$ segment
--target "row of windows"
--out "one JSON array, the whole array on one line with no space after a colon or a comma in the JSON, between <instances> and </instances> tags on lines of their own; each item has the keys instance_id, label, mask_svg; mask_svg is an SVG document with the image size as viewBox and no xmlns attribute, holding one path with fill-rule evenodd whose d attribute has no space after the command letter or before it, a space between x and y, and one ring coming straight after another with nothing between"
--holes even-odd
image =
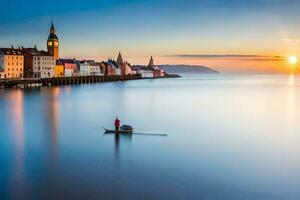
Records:
<instances>
[{"instance_id":1,"label":"row of windows","mask_svg":"<svg viewBox=\"0 0 300 200\"><path fill-rule=\"evenodd\" d=\"M54 57L34 57L34 60L46 60L44 61L49 60L54 60Z\"/></svg>"},{"instance_id":2,"label":"row of windows","mask_svg":"<svg viewBox=\"0 0 300 200\"><path fill-rule=\"evenodd\" d=\"M22 73L18 74L20 73L9 73L5 74L0 74L0 78L10 78L8 77L16 78L20 78L18 77L22 78L23 76L23 74Z\"/></svg>"},{"instance_id":3,"label":"row of windows","mask_svg":"<svg viewBox=\"0 0 300 200\"><path fill-rule=\"evenodd\" d=\"M39 64L46 65L46 64L49 65L55 65L55 63L53 62L41 62L43 63L39 62L34 62L35 65L38 65L36 64L41 65Z\"/></svg>"},{"instance_id":4,"label":"row of windows","mask_svg":"<svg viewBox=\"0 0 300 200\"><path fill-rule=\"evenodd\" d=\"M53 70L53 68L51 67L35 67L35 70Z\"/></svg>"},{"instance_id":5,"label":"row of windows","mask_svg":"<svg viewBox=\"0 0 300 200\"><path fill-rule=\"evenodd\" d=\"M7 56L8 59L15 60L13 59L18 60L22 60L23 58L23 56Z\"/></svg>"},{"instance_id":6,"label":"row of windows","mask_svg":"<svg viewBox=\"0 0 300 200\"><path fill-rule=\"evenodd\" d=\"M18 65L22 66L23 64L23 62L15 62L17 63L11 62L7 62L7 65L10 66L10 65L15 66L13 65L20 66Z\"/></svg>"},{"instance_id":7,"label":"row of windows","mask_svg":"<svg viewBox=\"0 0 300 200\"><path fill-rule=\"evenodd\" d=\"M21 68L8 68L8 71L19 71L22 72L24 70ZM14 69L15 69L16 70L14 70Z\"/></svg>"}]
</instances>

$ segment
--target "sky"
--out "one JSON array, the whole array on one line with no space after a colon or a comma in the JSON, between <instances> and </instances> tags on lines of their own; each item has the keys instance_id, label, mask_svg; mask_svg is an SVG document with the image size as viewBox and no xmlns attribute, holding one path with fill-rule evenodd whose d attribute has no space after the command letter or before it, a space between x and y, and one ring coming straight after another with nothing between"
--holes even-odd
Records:
<instances>
[{"instance_id":1,"label":"sky","mask_svg":"<svg viewBox=\"0 0 300 200\"><path fill-rule=\"evenodd\" d=\"M300 55L300 0L255 0L249 1L231 0L84 0L0 0L0 47L18 46L31 47L35 45L41 49L46 49L46 41L51 23L53 19L60 42L60 57L84 59L106 60L108 58L115 58L120 50L125 59L134 64L147 64L151 55L155 58L155 64L185 64L204 65L218 70L225 73L289 73L290 67L285 58L291 55Z\"/></svg>"}]
</instances>

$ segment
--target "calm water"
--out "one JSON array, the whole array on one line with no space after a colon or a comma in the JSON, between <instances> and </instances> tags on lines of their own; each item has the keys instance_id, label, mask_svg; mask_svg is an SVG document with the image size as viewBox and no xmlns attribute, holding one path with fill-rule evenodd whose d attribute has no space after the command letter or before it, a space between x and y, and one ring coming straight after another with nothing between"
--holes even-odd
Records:
<instances>
[{"instance_id":1,"label":"calm water","mask_svg":"<svg viewBox=\"0 0 300 200\"><path fill-rule=\"evenodd\" d=\"M0 128L0 199L151 199L300 199L300 77L278 76L223 76L219 75L177 79L147 80L87 85L35 89L23 91L17 89L0 91L0 109L1 115ZM123 123L134 125L137 132L167 133L168 137L135 135L131 137L108 135L103 134L102 127L113 127L114 116L119 116Z\"/></svg>"}]
</instances>

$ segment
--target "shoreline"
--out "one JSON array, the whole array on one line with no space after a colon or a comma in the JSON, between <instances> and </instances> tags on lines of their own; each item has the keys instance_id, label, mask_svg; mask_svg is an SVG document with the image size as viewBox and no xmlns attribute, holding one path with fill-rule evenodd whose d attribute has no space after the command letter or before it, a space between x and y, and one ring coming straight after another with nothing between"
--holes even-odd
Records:
<instances>
[{"instance_id":1,"label":"shoreline","mask_svg":"<svg viewBox=\"0 0 300 200\"><path fill-rule=\"evenodd\" d=\"M161 77L143 78L141 75L137 74L135 75L129 75L121 76L123 75L103 76L83 76L65 77L47 78L39 79L35 78L21 79L4 79L0 80L0 89L15 88L31 88L47 86L73 85L85 84L102 83L108 82L125 81L135 80L150 79L172 78L179 78L182 76L175 74L167 74Z\"/></svg>"}]
</instances>

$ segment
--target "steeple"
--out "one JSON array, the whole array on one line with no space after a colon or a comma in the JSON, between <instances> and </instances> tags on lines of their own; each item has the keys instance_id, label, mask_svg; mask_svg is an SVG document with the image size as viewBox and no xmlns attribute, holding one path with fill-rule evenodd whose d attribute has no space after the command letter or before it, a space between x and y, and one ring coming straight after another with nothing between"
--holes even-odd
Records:
<instances>
[{"instance_id":1,"label":"steeple","mask_svg":"<svg viewBox=\"0 0 300 200\"><path fill-rule=\"evenodd\" d=\"M154 61L152 56L151 56L148 66L149 67L154 67Z\"/></svg>"},{"instance_id":2,"label":"steeple","mask_svg":"<svg viewBox=\"0 0 300 200\"><path fill-rule=\"evenodd\" d=\"M48 39L54 39L58 40L58 38L56 34L56 30L54 26L54 22L52 21L51 25L50 32Z\"/></svg>"},{"instance_id":3,"label":"steeple","mask_svg":"<svg viewBox=\"0 0 300 200\"><path fill-rule=\"evenodd\" d=\"M117 63L120 64L124 63L121 53L120 54L120 51L117 59Z\"/></svg>"},{"instance_id":4,"label":"steeple","mask_svg":"<svg viewBox=\"0 0 300 200\"><path fill-rule=\"evenodd\" d=\"M53 19L52 22L50 30L50 34L55 34L56 32L54 25Z\"/></svg>"}]
</instances>

